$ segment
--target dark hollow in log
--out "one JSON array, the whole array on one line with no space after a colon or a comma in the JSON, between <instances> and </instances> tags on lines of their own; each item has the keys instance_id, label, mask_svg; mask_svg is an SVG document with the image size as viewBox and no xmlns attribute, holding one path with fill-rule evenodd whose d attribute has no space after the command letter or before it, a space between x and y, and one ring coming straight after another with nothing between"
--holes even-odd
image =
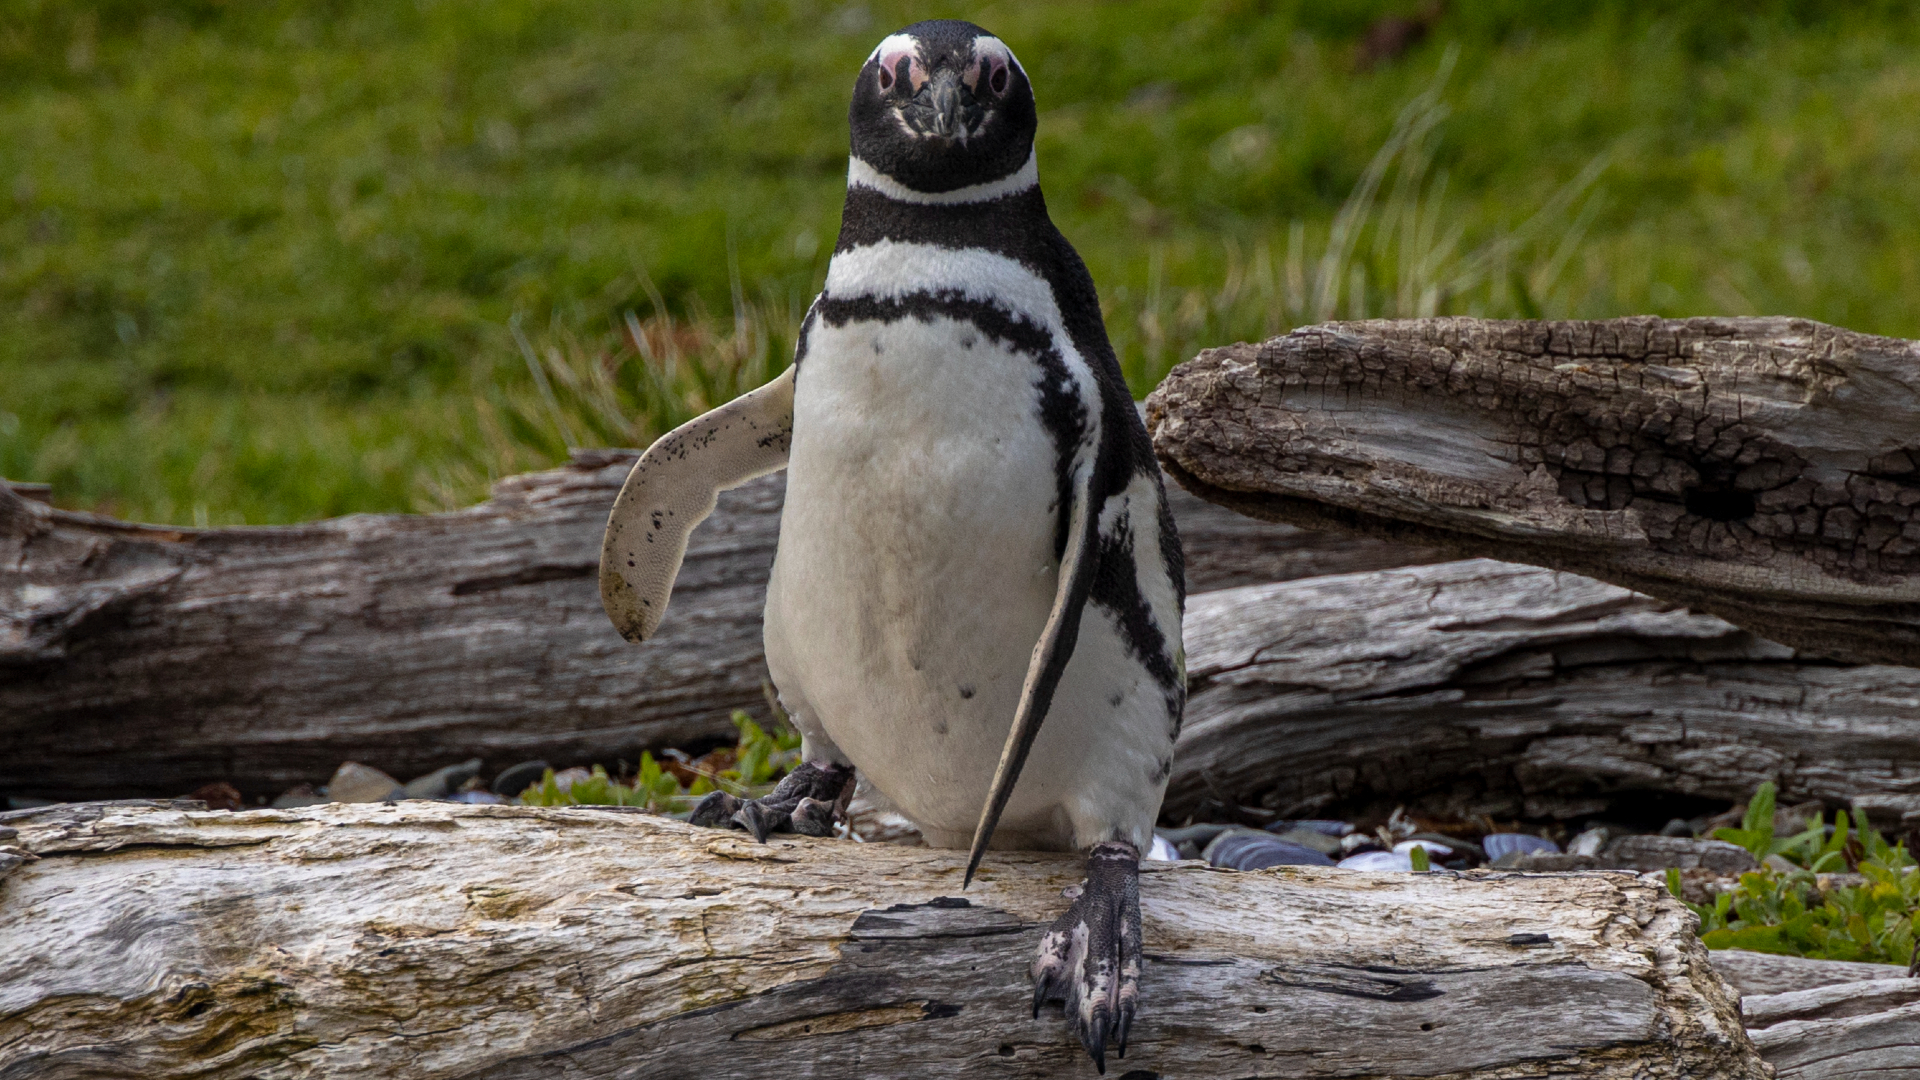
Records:
<instances>
[{"instance_id":1,"label":"dark hollow in log","mask_svg":"<svg viewBox=\"0 0 1920 1080\"><path fill-rule=\"evenodd\" d=\"M1604 815L1658 829L1672 811L1671 796L1744 801L1763 780L1778 783L1783 802L1816 800L1865 812L1879 827L1897 829L1920 818L1920 669L1812 662L1728 623L1578 575L1486 559L1216 591L1192 599L1185 634L1191 692L1162 820L1177 822L1213 797L1294 817L1388 812L1398 803L1441 818L1572 819Z\"/></svg>"},{"instance_id":2,"label":"dark hollow in log","mask_svg":"<svg viewBox=\"0 0 1920 1080\"><path fill-rule=\"evenodd\" d=\"M1573 570L1709 612L1805 651L1847 660L1920 665L1920 345L1793 319L1621 319L1602 322L1523 322L1452 318L1326 324L1268 341L1209 350L1176 369L1148 401L1150 424L1163 464L1190 491L1255 516L1309 526L1341 525L1451 551Z\"/></svg>"},{"instance_id":3,"label":"dark hollow in log","mask_svg":"<svg viewBox=\"0 0 1920 1080\"><path fill-rule=\"evenodd\" d=\"M994 852L963 894L964 853L779 837L767 844L631 812L411 803L233 814L148 808L64 809L10 820L18 844L38 856L0 883L0 1069L0 1075L95 1080L272 1076L453 1078L912 1077L1093 1077L1094 1070L1052 1006L1031 1017L1026 965L1081 867L1072 856ZM1758 1080L1766 1074L1684 910L1656 881L1627 874L1374 874L1300 867L1250 874L1160 862L1142 870L1143 1000L1123 1061L1108 1057L1108 1077L1436 1077L1489 1080L1548 1074L1602 1080Z\"/></svg>"},{"instance_id":4,"label":"dark hollow in log","mask_svg":"<svg viewBox=\"0 0 1920 1080\"><path fill-rule=\"evenodd\" d=\"M531 757L563 762L636 760L641 749L732 737L731 710L763 708L762 608L785 482L770 476L723 495L715 515L695 532L661 633L642 647L623 642L602 611L596 581L601 535L609 508L636 455L630 451L582 451L568 467L506 479L487 504L450 514L357 516L290 527L195 529L143 526L53 508L0 487L0 793L74 799L181 793L223 779L251 797L326 779L342 760L358 760L404 778L477 755L491 771ZM1432 559L1437 553L1255 521L1181 494L1176 505L1189 550L1189 583L1195 590Z\"/></svg>"}]
</instances>

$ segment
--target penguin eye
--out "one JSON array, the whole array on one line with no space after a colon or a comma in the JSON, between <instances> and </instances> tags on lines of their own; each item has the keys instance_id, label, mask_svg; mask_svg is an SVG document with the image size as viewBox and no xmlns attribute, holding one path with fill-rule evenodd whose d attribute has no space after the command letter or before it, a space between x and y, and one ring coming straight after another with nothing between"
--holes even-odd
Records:
<instances>
[{"instance_id":1,"label":"penguin eye","mask_svg":"<svg viewBox=\"0 0 1920 1080\"><path fill-rule=\"evenodd\" d=\"M989 70L986 81L989 88L997 96L1005 94L1010 82L1009 68L1005 62L997 58L991 58L982 62L984 67Z\"/></svg>"},{"instance_id":2,"label":"penguin eye","mask_svg":"<svg viewBox=\"0 0 1920 1080\"><path fill-rule=\"evenodd\" d=\"M883 55L879 60L878 87L884 93L892 90L897 82L905 81L911 89L916 90L925 79L919 68L917 57L910 50L896 49ZM904 76L899 69L903 61L908 67Z\"/></svg>"}]
</instances>

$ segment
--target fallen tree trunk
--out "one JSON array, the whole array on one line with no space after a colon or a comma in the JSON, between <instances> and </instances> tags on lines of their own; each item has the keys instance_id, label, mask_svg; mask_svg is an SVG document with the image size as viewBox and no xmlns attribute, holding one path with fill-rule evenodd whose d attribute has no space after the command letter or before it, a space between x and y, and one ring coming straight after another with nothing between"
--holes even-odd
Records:
<instances>
[{"instance_id":1,"label":"fallen tree trunk","mask_svg":"<svg viewBox=\"0 0 1920 1080\"><path fill-rule=\"evenodd\" d=\"M1920 810L1920 669L1811 662L1712 616L1694 613L1590 578L1519 565L1476 560L1212 592L1192 599L1184 631L1191 691L1164 812L1170 820L1205 810L1209 798L1265 808L1285 818L1388 811L1400 803L1437 817L1580 818L1608 812L1627 819L1672 813L1653 796L1673 794L1742 801L1764 780L1777 782L1783 802L1819 800L1864 811L1883 829Z\"/></svg>"},{"instance_id":2,"label":"fallen tree trunk","mask_svg":"<svg viewBox=\"0 0 1920 1080\"><path fill-rule=\"evenodd\" d=\"M0 792L66 799L177 794L218 779L250 796L269 795L301 782L322 782L342 760L356 759L404 778L477 755L491 771L536 756L560 762L636 760L641 749L731 737L730 711L762 704L761 611L784 491L783 477L767 477L722 496L717 512L693 536L665 624L643 648L624 643L601 610L596 581L601 531L634 452L590 450L563 469L505 479L487 504L452 514L357 516L298 526L201 530L137 525L53 508L0 487ZM1248 519L1182 494L1177 503L1194 589L1429 560L1437 554L1375 541L1341 539Z\"/></svg>"},{"instance_id":3,"label":"fallen tree trunk","mask_svg":"<svg viewBox=\"0 0 1920 1080\"><path fill-rule=\"evenodd\" d=\"M228 813L89 806L14 818L18 844L38 854L0 887L0 1076L75 1077L364 1077L1040 1077L1093 1075L1054 1007L1029 1017L1026 963L1080 868L1071 856L995 852L962 899L962 853L786 838L764 844L634 812L410 804ZM1766 1075L1684 909L1654 882L1623 874L1375 874L1299 868L1248 874L1156 863L1143 873L1144 1001L1120 1070L1128 1077L1425 1077L1758 1078Z\"/></svg>"},{"instance_id":4,"label":"fallen tree trunk","mask_svg":"<svg viewBox=\"0 0 1920 1080\"><path fill-rule=\"evenodd\" d=\"M1326 324L1265 342L1210 350L1176 369L1148 401L1156 447L1170 473L1196 494L1255 516L1309 526L1342 525L1413 543L1580 572L1703 610L1802 650L1848 660L1920 665L1920 345L1795 319L1628 319L1599 322L1506 322L1447 319Z\"/></svg>"}]
</instances>

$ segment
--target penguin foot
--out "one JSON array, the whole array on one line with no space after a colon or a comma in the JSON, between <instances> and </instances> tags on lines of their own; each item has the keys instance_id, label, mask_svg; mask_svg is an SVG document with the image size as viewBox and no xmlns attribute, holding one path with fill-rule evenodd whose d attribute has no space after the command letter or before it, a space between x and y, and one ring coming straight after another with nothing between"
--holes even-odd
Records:
<instances>
[{"instance_id":1,"label":"penguin foot","mask_svg":"<svg viewBox=\"0 0 1920 1080\"><path fill-rule=\"evenodd\" d=\"M1033 1014L1037 1017L1043 1002L1064 996L1067 1024L1089 1053L1100 1073L1104 1074L1105 1050L1110 1038L1117 1046L1117 1056L1124 1058L1128 1033L1137 1007L1142 956L1138 877L1139 852L1132 844L1114 841L1096 845L1089 854L1085 886L1066 913L1046 932L1030 974L1034 982Z\"/></svg>"},{"instance_id":2,"label":"penguin foot","mask_svg":"<svg viewBox=\"0 0 1920 1080\"><path fill-rule=\"evenodd\" d=\"M852 766L807 762L792 771L769 794L758 799L741 800L719 790L708 794L695 808L689 820L692 824L711 827L740 827L752 832L759 843L773 832L790 831L813 836L832 836L834 825L844 812L845 800L851 795L854 772Z\"/></svg>"}]
</instances>

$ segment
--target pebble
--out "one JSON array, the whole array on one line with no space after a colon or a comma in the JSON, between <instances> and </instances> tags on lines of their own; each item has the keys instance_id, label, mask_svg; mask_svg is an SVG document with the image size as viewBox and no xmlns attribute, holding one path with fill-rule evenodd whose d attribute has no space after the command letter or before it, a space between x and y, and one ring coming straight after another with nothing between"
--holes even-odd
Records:
<instances>
[{"instance_id":1,"label":"pebble","mask_svg":"<svg viewBox=\"0 0 1920 1080\"><path fill-rule=\"evenodd\" d=\"M1277 821L1265 826L1265 830L1277 834L1284 834L1297 831L1308 831L1336 838L1346 836L1356 830L1349 822L1334 820L1306 819Z\"/></svg>"},{"instance_id":2,"label":"pebble","mask_svg":"<svg viewBox=\"0 0 1920 1080\"><path fill-rule=\"evenodd\" d=\"M1288 840L1248 830L1224 833L1208 845L1203 855L1212 866L1247 871L1282 865L1332 866L1335 862L1324 853Z\"/></svg>"},{"instance_id":3,"label":"pebble","mask_svg":"<svg viewBox=\"0 0 1920 1080\"><path fill-rule=\"evenodd\" d=\"M528 787L539 782L551 765L542 759L520 763L509 767L497 775L492 785L492 791L496 794L510 799L519 795Z\"/></svg>"},{"instance_id":4,"label":"pebble","mask_svg":"<svg viewBox=\"0 0 1920 1080\"><path fill-rule=\"evenodd\" d=\"M332 801L351 803L370 803L383 801L396 796L402 787L399 781L379 770L354 762L344 762L328 781L327 790Z\"/></svg>"},{"instance_id":5,"label":"pebble","mask_svg":"<svg viewBox=\"0 0 1920 1080\"><path fill-rule=\"evenodd\" d=\"M1337 866L1343 869L1370 871L1392 871L1411 872L1413 868L1411 856L1403 852L1371 851L1350 856L1340 861Z\"/></svg>"},{"instance_id":6,"label":"pebble","mask_svg":"<svg viewBox=\"0 0 1920 1080\"><path fill-rule=\"evenodd\" d=\"M1181 857L1178 851L1163 837L1156 835L1149 851L1146 856L1147 860L1162 861L1178 861Z\"/></svg>"},{"instance_id":7,"label":"pebble","mask_svg":"<svg viewBox=\"0 0 1920 1080\"><path fill-rule=\"evenodd\" d=\"M1276 831L1278 838L1325 854L1331 855L1342 851L1342 836L1307 827L1297 827L1292 829Z\"/></svg>"},{"instance_id":8,"label":"pebble","mask_svg":"<svg viewBox=\"0 0 1920 1080\"><path fill-rule=\"evenodd\" d=\"M410 781L404 785L400 797L411 799L430 799L443 798L454 793L463 785L478 775L483 765L482 759L473 758L459 764L447 766Z\"/></svg>"},{"instance_id":9,"label":"pebble","mask_svg":"<svg viewBox=\"0 0 1920 1080\"><path fill-rule=\"evenodd\" d=\"M215 781L204 785L180 798L204 802L210 810L238 811L245 808L244 800L239 791L226 781Z\"/></svg>"},{"instance_id":10,"label":"pebble","mask_svg":"<svg viewBox=\"0 0 1920 1080\"><path fill-rule=\"evenodd\" d=\"M577 783L585 782L592 779L592 773L589 769L577 766L561 770L555 774L554 781L557 788L563 792L567 792Z\"/></svg>"},{"instance_id":11,"label":"pebble","mask_svg":"<svg viewBox=\"0 0 1920 1080\"><path fill-rule=\"evenodd\" d=\"M1597 827L1588 829L1574 837L1569 843L1566 849L1567 854L1579 856L1594 856L1599 854L1606 845L1610 835L1609 830L1603 827Z\"/></svg>"},{"instance_id":12,"label":"pebble","mask_svg":"<svg viewBox=\"0 0 1920 1080\"><path fill-rule=\"evenodd\" d=\"M300 784L276 797L270 805L276 809L291 809L330 803L331 799L315 790L311 784Z\"/></svg>"},{"instance_id":13,"label":"pebble","mask_svg":"<svg viewBox=\"0 0 1920 1080\"><path fill-rule=\"evenodd\" d=\"M1499 866L1502 859L1538 852L1556 854L1560 852L1560 848L1554 841L1530 834L1518 833L1490 833L1482 838L1481 843L1488 861Z\"/></svg>"},{"instance_id":14,"label":"pebble","mask_svg":"<svg viewBox=\"0 0 1920 1080\"><path fill-rule=\"evenodd\" d=\"M1422 839L1406 840L1394 845L1393 854L1409 856L1409 866L1412 849L1423 848L1435 859L1450 857L1454 852L1453 848L1434 841Z\"/></svg>"}]
</instances>

